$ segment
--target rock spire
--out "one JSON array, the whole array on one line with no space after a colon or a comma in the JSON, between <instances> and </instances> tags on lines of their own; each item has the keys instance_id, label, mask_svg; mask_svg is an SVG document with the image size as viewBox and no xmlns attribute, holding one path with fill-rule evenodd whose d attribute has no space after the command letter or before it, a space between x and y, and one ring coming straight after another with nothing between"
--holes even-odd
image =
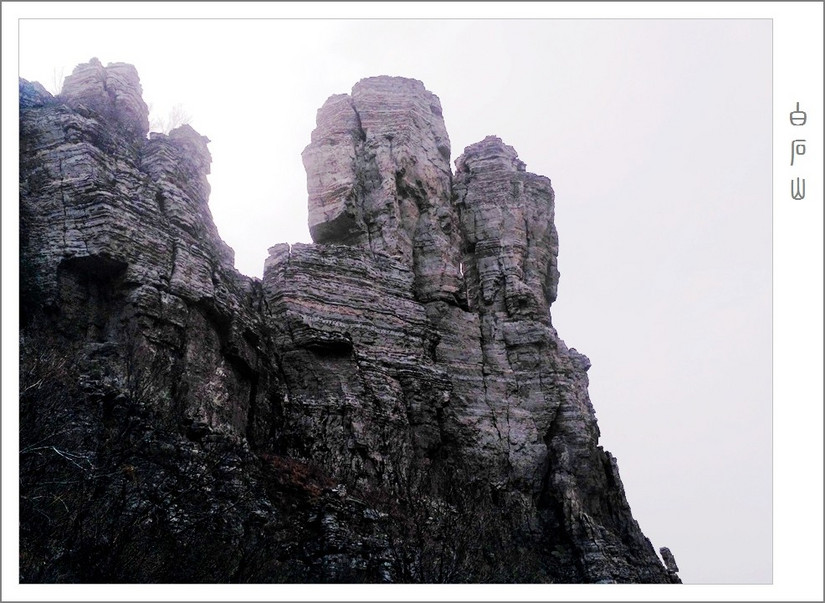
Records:
<instances>
[{"instance_id":1,"label":"rock spire","mask_svg":"<svg viewBox=\"0 0 825 603\"><path fill-rule=\"evenodd\" d=\"M419 300L452 299L459 295L460 269L457 220L451 201L450 141L444 123L440 101L417 80L382 76L362 80L354 86L351 95L334 95L318 111L317 126L302 157L307 171L310 233L316 243L336 243L356 245L400 259L414 268L416 294Z\"/></svg>"}]
</instances>

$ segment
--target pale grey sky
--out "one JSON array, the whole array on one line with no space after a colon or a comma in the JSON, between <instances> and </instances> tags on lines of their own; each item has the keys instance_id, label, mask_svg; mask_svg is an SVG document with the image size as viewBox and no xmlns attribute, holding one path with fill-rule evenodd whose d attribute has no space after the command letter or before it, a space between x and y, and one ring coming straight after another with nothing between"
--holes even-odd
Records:
<instances>
[{"instance_id":1,"label":"pale grey sky","mask_svg":"<svg viewBox=\"0 0 825 603\"><path fill-rule=\"evenodd\" d=\"M314 127L316 111L331 94L347 92L360 78L383 74L417 78L441 100L454 161L466 146L494 133L516 149L529 171L550 177L555 190L561 281L551 317L562 339L591 359L590 392L602 434L601 443L616 456L633 514L656 549L665 545L674 552L685 583L768 583L772 581L772 304L772 25L770 19L568 20L24 20L20 22L20 76L53 87L56 75L96 56L103 62L129 61L139 69L146 102L161 115L180 102L193 117L192 126L212 140L211 208L222 237L235 251L238 270L260 277L269 245L309 240L306 219L306 182L300 155Z\"/></svg>"},{"instance_id":2,"label":"pale grey sky","mask_svg":"<svg viewBox=\"0 0 825 603\"><path fill-rule=\"evenodd\" d=\"M139 69L146 102L162 114L178 102L193 116L192 126L212 140L211 208L222 237L235 249L238 269L260 277L269 245L310 240L306 222L306 183L300 153L309 141L317 110L330 94L346 92L362 77L384 74L417 78L440 97L455 159L466 146L493 133L515 148L530 171L551 177L556 194L561 280L552 320L566 343L591 357L591 395L606 448L616 455L634 515L656 548L667 545L675 554L684 582L758 583L771 581L771 23L767 20L529 20L218 21L40 20L21 22L20 76L54 87L54 70L68 75L76 64L97 56L102 62L129 61Z\"/></svg>"}]
</instances>

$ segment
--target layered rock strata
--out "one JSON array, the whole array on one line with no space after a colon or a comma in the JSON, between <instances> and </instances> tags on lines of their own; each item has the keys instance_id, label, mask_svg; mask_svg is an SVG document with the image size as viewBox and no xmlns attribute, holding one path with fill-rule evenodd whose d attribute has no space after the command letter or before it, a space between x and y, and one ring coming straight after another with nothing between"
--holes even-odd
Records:
<instances>
[{"instance_id":1,"label":"layered rock strata","mask_svg":"<svg viewBox=\"0 0 825 603\"><path fill-rule=\"evenodd\" d=\"M254 375L259 367L273 364L261 346L260 287L233 269L234 253L219 237L208 207L210 158L205 138L186 125L167 135L154 133L148 140L148 110L139 95L140 85L134 67L117 64L104 68L94 61L78 68L67 80L62 97L31 93L27 83L21 84L26 100L21 106L21 264L22 324L34 319L39 305L56 316L56 329L79 346L100 348L102 380L113 385L125 378L112 363L110 343L129 333L129 354L151 357L159 368L157 403L175 405L177 417L243 436L247 435L249 408L263 402ZM119 365L132 362L122 350Z\"/></svg>"},{"instance_id":2,"label":"layered rock strata","mask_svg":"<svg viewBox=\"0 0 825 603\"><path fill-rule=\"evenodd\" d=\"M414 299L413 273L408 266L391 256L376 254L367 249L340 245L281 245L271 248L262 285L269 312L269 324L281 354L281 364L288 394L283 413L282 440L292 454L306 454L341 473L341 477L354 476L358 481L377 482L392 480L399 471L407 470L416 457L439 450L440 441L439 414L451 395L448 376L435 365L432 355L438 335L431 327L424 307Z\"/></svg>"},{"instance_id":3,"label":"layered rock strata","mask_svg":"<svg viewBox=\"0 0 825 603\"><path fill-rule=\"evenodd\" d=\"M599 432L587 392L588 358L566 347L551 324L549 310L559 288L553 191L549 179L529 173L513 149L494 136L469 146L450 171L450 146L439 100L415 79L371 77L325 102L303 157L307 172L311 245L276 245L269 250L263 281L242 276L233 267L233 252L220 238L208 208L209 141L188 126L149 136L147 112L134 67L93 61L76 69L57 98L21 79L21 581L453 581L676 582L675 563L662 564L630 513L615 459L598 445Z\"/></svg>"},{"instance_id":4,"label":"layered rock strata","mask_svg":"<svg viewBox=\"0 0 825 603\"><path fill-rule=\"evenodd\" d=\"M94 57L89 63L78 65L65 80L61 93L62 100L71 108L81 113L94 114L119 123L119 128L131 138L143 138L149 132L148 109L142 97L142 89L137 72L134 66L124 63L111 63L105 67Z\"/></svg>"},{"instance_id":5,"label":"layered rock strata","mask_svg":"<svg viewBox=\"0 0 825 603\"><path fill-rule=\"evenodd\" d=\"M311 144L303 151L309 194L309 227L314 241L318 243L337 243L362 246L374 252L396 257L414 269L416 295L419 300L453 299L461 294L457 220L451 201L450 141L445 128L439 99L425 89L420 81L401 78L377 77L363 80L354 87L351 95L337 95L330 98L318 112L318 126L312 134Z\"/></svg>"}]
</instances>

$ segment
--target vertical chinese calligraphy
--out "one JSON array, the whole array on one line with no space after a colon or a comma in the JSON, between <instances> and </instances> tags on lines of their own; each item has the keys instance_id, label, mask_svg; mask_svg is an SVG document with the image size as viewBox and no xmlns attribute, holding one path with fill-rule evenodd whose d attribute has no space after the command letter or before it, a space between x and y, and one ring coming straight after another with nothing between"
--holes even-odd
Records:
<instances>
[{"instance_id":1,"label":"vertical chinese calligraphy","mask_svg":"<svg viewBox=\"0 0 825 603\"><path fill-rule=\"evenodd\" d=\"M796 186L794 186L794 182L795 181L791 180L791 195L794 200L800 200L804 199L805 193L805 179L800 179L798 176L796 179Z\"/></svg>"},{"instance_id":2,"label":"vertical chinese calligraphy","mask_svg":"<svg viewBox=\"0 0 825 603\"><path fill-rule=\"evenodd\" d=\"M797 139L792 141L791 166L795 165L794 164L794 157L798 155L805 155L805 139Z\"/></svg>"},{"instance_id":3,"label":"vertical chinese calligraphy","mask_svg":"<svg viewBox=\"0 0 825 603\"><path fill-rule=\"evenodd\" d=\"M796 177L796 179L791 178L791 197L795 200L802 200L805 196L805 178ZM800 109L800 102L797 101L795 110L791 111L789 115L790 122L792 126L797 127L804 126L807 121L807 114L804 110ZM794 166L795 159L804 155L806 150L806 139L793 139L791 145L791 157L790 166Z\"/></svg>"},{"instance_id":4,"label":"vertical chinese calligraphy","mask_svg":"<svg viewBox=\"0 0 825 603\"><path fill-rule=\"evenodd\" d=\"M805 111L800 110L800 104L798 101L796 104L796 109L790 113L790 121L792 125L796 126L800 126L805 125L807 119L807 115Z\"/></svg>"}]
</instances>

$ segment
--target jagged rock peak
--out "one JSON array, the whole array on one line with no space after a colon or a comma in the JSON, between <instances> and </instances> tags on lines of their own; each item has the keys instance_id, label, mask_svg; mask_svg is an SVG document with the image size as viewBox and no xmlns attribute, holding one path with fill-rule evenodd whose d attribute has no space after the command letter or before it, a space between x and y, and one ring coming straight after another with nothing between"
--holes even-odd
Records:
<instances>
[{"instance_id":1,"label":"jagged rock peak","mask_svg":"<svg viewBox=\"0 0 825 603\"><path fill-rule=\"evenodd\" d=\"M103 67L99 60L79 65L67 79L61 94L54 98L38 84L20 80L21 132L21 158L33 154L39 158L27 168L39 176L25 179L25 190L21 188L21 210L30 224L49 224L28 229L29 240L21 244L21 256L36 248L37 265L25 270L32 295L51 300L62 296L60 282L47 276L66 268L91 267L97 274L121 271L125 279L179 296L194 299L215 299L225 274L232 271L234 254L219 236L208 206L210 188L207 176L210 170L209 140L186 124L166 134L153 133L147 140L148 122L137 71L131 65L116 62Z\"/></svg>"},{"instance_id":2,"label":"jagged rock peak","mask_svg":"<svg viewBox=\"0 0 825 603\"><path fill-rule=\"evenodd\" d=\"M149 131L148 108L142 97L142 88L136 68L132 64L122 63L109 63L105 68L97 58L93 58L87 63L78 65L65 80L60 96L71 108L79 111L83 108L90 110L117 124L134 139L145 138Z\"/></svg>"},{"instance_id":3,"label":"jagged rock peak","mask_svg":"<svg viewBox=\"0 0 825 603\"><path fill-rule=\"evenodd\" d=\"M549 320L549 306L556 298L559 275L557 268L558 238L554 222L554 194L549 178L529 173L513 148L494 135L467 147L456 163L457 169L453 184L464 246L463 260L468 300L471 308L487 307L491 311L505 311L510 317Z\"/></svg>"},{"instance_id":4,"label":"jagged rock peak","mask_svg":"<svg viewBox=\"0 0 825 603\"><path fill-rule=\"evenodd\" d=\"M526 164L518 158L518 154L513 147L505 144L499 137L490 135L486 137L481 141L466 147L463 154L456 161L457 172L473 169L482 169L489 171L500 169L522 172L526 172Z\"/></svg>"},{"instance_id":5,"label":"jagged rock peak","mask_svg":"<svg viewBox=\"0 0 825 603\"><path fill-rule=\"evenodd\" d=\"M363 130L375 136L382 136L392 139L396 137L403 138L414 133L411 128L422 129L435 140L437 153L446 161L450 159L450 143L444 122L440 100L437 96L426 89L421 81L402 77L378 76L362 79L353 87L352 96L357 107Z\"/></svg>"},{"instance_id":6,"label":"jagged rock peak","mask_svg":"<svg viewBox=\"0 0 825 603\"><path fill-rule=\"evenodd\" d=\"M185 160L191 165L194 170L204 174L209 174L211 165L212 158L208 148L209 138L200 134L187 123L170 131L168 137L180 148L185 149Z\"/></svg>"},{"instance_id":7,"label":"jagged rock peak","mask_svg":"<svg viewBox=\"0 0 825 603\"><path fill-rule=\"evenodd\" d=\"M660 553L668 572L673 575L677 574L679 571L679 569L674 556L668 547L660 547Z\"/></svg>"},{"instance_id":8,"label":"jagged rock peak","mask_svg":"<svg viewBox=\"0 0 825 603\"><path fill-rule=\"evenodd\" d=\"M50 102L54 102L54 97L38 82L33 82L20 78L19 81L19 100L20 108L24 109L29 107L42 106Z\"/></svg>"},{"instance_id":9,"label":"jagged rock peak","mask_svg":"<svg viewBox=\"0 0 825 603\"><path fill-rule=\"evenodd\" d=\"M317 126L302 156L307 173L310 232L314 242L352 245L397 258L415 270L415 294L419 300L454 300L460 295L461 285L457 217L451 203L450 145L438 97L426 90L421 81L398 77L381 76L363 79L354 86L351 95L331 96L317 113Z\"/></svg>"}]
</instances>

